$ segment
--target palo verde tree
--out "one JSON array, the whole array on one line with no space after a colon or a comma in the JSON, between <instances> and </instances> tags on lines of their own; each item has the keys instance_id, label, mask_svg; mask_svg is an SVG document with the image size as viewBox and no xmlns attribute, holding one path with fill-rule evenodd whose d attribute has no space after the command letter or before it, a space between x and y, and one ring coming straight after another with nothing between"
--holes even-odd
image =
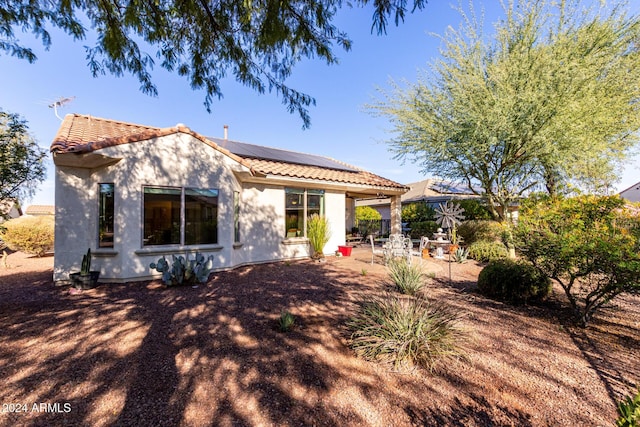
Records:
<instances>
[{"instance_id":1,"label":"palo verde tree","mask_svg":"<svg viewBox=\"0 0 640 427\"><path fill-rule=\"evenodd\" d=\"M442 57L421 75L417 83L404 86L392 82L392 91L382 91L382 99L369 107L373 114L390 118L395 137L388 142L397 158L414 160L426 172L453 180L462 180L472 192L484 195L494 219L504 220L509 205L530 191L545 188L549 194L565 193L569 187L599 191L615 181L617 169L637 144L640 126L640 21L637 16L627 17L622 7L582 9L584 2L573 0L558 2L547 0L512 0L505 7L506 17L495 25L495 34L490 38L486 36L474 13L461 12L464 24L459 31L451 29L442 37Z\"/></svg>"},{"instance_id":2,"label":"palo verde tree","mask_svg":"<svg viewBox=\"0 0 640 427\"><path fill-rule=\"evenodd\" d=\"M187 77L193 89L204 89L207 111L214 99L222 97L221 80L230 74L239 82L261 93L275 91L290 111L299 113L306 128L311 121L306 107L315 103L312 97L289 87L285 83L295 64L304 58L319 58L329 64L337 63L337 58L332 51L334 44L349 51L352 41L331 22L343 0L268 0L260 1L228 0L212 1L176 0L150 1L77 0L71 1L17 0L0 2L0 51L34 62L36 58L34 51L19 40L15 31L32 32L48 48L52 42L48 27L57 27L77 40L85 40L89 27L98 34L95 46L85 46L89 67L94 76L109 73L119 76L127 72L137 77L145 94L156 95L157 89L152 81L151 71L158 60L160 67ZM390 17L399 25L408 10L406 0L375 0L372 30L384 32ZM414 0L413 9L422 9L427 0ZM353 5L366 6L370 0L356 0Z\"/></svg>"},{"instance_id":3,"label":"palo verde tree","mask_svg":"<svg viewBox=\"0 0 640 427\"><path fill-rule=\"evenodd\" d=\"M622 293L640 294L640 213L625 206L624 200L617 196L596 196L590 195L570 198L550 197L529 201L523 205L515 233L517 246L523 257L527 259L545 275L560 284L580 325L585 328L598 309Z\"/></svg>"},{"instance_id":4,"label":"palo verde tree","mask_svg":"<svg viewBox=\"0 0 640 427\"><path fill-rule=\"evenodd\" d=\"M32 195L35 190L36 185L44 180L46 170L44 162L46 151L39 147L34 139L29 135L27 123L16 114L0 111L0 200L18 200L26 196Z\"/></svg>"}]
</instances>

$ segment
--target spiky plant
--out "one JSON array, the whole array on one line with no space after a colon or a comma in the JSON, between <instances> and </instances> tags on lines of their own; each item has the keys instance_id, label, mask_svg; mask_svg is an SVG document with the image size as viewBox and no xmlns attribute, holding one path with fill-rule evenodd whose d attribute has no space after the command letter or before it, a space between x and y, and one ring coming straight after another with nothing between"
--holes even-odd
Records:
<instances>
[{"instance_id":1,"label":"spiky plant","mask_svg":"<svg viewBox=\"0 0 640 427\"><path fill-rule=\"evenodd\" d=\"M414 366L420 366L432 371L462 357L466 335L457 325L458 318L453 311L443 305L433 304L422 298L388 296L384 298L376 297L362 301L358 313L347 323L352 332L350 345L357 355L371 361L375 361L393 365L395 369Z\"/></svg>"},{"instance_id":2,"label":"spiky plant","mask_svg":"<svg viewBox=\"0 0 640 427\"><path fill-rule=\"evenodd\" d=\"M313 259L319 259L324 257L323 250L324 247L330 239L331 233L329 223L326 217L317 214L313 214L307 218L307 235L310 244L313 249Z\"/></svg>"},{"instance_id":3,"label":"spiky plant","mask_svg":"<svg viewBox=\"0 0 640 427\"><path fill-rule=\"evenodd\" d=\"M419 265L415 265L409 264L404 258L390 259L387 265L390 278L397 290L404 294L413 295L419 292L424 286L424 273L422 269Z\"/></svg>"},{"instance_id":4,"label":"spiky plant","mask_svg":"<svg viewBox=\"0 0 640 427\"><path fill-rule=\"evenodd\" d=\"M280 315L279 320L279 328L281 332L286 332L290 331L293 327L295 323L295 316L290 312L286 310L283 310Z\"/></svg>"}]
</instances>

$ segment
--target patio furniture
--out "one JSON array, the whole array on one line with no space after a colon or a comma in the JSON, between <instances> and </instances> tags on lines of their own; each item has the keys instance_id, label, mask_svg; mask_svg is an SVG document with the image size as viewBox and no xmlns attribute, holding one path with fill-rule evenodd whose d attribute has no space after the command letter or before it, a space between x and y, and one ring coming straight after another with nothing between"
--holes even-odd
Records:
<instances>
[{"instance_id":1,"label":"patio furniture","mask_svg":"<svg viewBox=\"0 0 640 427\"><path fill-rule=\"evenodd\" d=\"M347 245L351 245L356 246L360 245L363 241L363 237L359 235L350 235L346 237L346 241Z\"/></svg>"},{"instance_id":2,"label":"patio furniture","mask_svg":"<svg viewBox=\"0 0 640 427\"><path fill-rule=\"evenodd\" d=\"M411 256L413 245L411 239L400 234L393 234L389 236L389 240L384 247L385 249L387 259L394 258L405 258L408 263L411 263Z\"/></svg>"},{"instance_id":3,"label":"patio furniture","mask_svg":"<svg viewBox=\"0 0 640 427\"><path fill-rule=\"evenodd\" d=\"M375 246L374 237L373 235L368 235L370 241L372 253L371 264L375 263L374 262L375 256L382 256L385 261L386 261L386 254L385 250L381 249L377 249Z\"/></svg>"},{"instance_id":4,"label":"patio furniture","mask_svg":"<svg viewBox=\"0 0 640 427\"><path fill-rule=\"evenodd\" d=\"M424 249L429 249L429 243L430 241L428 237L424 236L422 236L419 243L419 247L417 251L412 251L412 255L422 257L422 253Z\"/></svg>"}]
</instances>

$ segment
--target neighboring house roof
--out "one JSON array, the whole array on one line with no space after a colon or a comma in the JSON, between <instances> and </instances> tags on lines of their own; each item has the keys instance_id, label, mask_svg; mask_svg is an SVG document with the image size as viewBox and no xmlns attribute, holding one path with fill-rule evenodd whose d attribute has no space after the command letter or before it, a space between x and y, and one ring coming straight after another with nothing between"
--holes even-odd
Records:
<instances>
[{"instance_id":1,"label":"neighboring house roof","mask_svg":"<svg viewBox=\"0 0 640 427\"><path fill-rule=\"evenodd\" d=\"M231 141L226 139L210 138L195 132L180 123L174 127L160 128L134 124L84 115L67 114L50 147L52 153L89 153L108 147L142 141L178 133L186 133L230 157L247 167L256 175L289 177L361 185L373 186L398 190L407 190L403 185L355 167L324 156L319 156Z\"/></svg>"},{"instance_id":2,"label":"neighboring house roof","mask_svg":"<svg viewBox=\"0 0 640 427\"><path fill-rule=\"evenodd\" d=\"M624 198L632 202L639 202L640 200L640 182L637 183L620 192L619 195Z\"/></svg>"},{"instance_id":3,"label":"neighboring house roof","mask_svg":"<svg viewBox=\"0 0 640 427\"><path fill-rule=\"evenodd\" d=\"M409 191L401 195L401 204L420 202L426 202L437 203L447 201L456 198L468 198L479 197L465 186L448 181L433 178L405 185L409 187ZM390 204L389 198L372 198L359 200L355 204L362 206L382 207ZM475 189L481 193L482 189Z\"/></svg>"},{"instance_id":4,"label":"neighboring house roof","mask_svg":"<svg viewBox=\"0 0 640 427\"><path fill-rule=\"evenodd\" d=\"M26 208L25 213L27 215L37 216L38 215L55 215L55 206L51 205L30 205L30 206Z\"/></svg>"},{"instance_id":5,"label":"neighboring house roof","mask_svg":"<svg viewBox=\"0 0 640 427\"><path fill-rule=\"evenodd\" d=\"M16 201L12 199L6 200L0 200L0 222L6 219L10 219L19 217L23 214L21 209L19 205Z\"/></svg>"},{"instance_id":6,"label":"neighboring house roof","mask_svg":"<svg viewBox=\"0 0 640 427\"><path fill-rule=\"evenodd\" d=\"M477 196L468 187L455 183L438 179L429 179L405 185L411 188L401 198L403 203L408 203L428 200L445 196L450 197L464 197ZM477 193L482 190L476 189Z\"/></svg>"}]
</instances>

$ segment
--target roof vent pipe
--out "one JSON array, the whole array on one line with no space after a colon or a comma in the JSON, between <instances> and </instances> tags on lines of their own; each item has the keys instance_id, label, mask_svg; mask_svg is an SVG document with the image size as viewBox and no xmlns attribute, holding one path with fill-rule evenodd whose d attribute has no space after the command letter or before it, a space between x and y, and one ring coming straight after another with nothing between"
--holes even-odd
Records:
<instances>
[{"instance_id":1,"label":"roof vent pipe","mask_svg":"<svg viewBox=\"0 0 640 427\"><path fill-rule=\"evenodd\" d=\"M225 124L224 127L224 140L227 140L228 138L228 125Z\"/></svg>"}]
</instances>

